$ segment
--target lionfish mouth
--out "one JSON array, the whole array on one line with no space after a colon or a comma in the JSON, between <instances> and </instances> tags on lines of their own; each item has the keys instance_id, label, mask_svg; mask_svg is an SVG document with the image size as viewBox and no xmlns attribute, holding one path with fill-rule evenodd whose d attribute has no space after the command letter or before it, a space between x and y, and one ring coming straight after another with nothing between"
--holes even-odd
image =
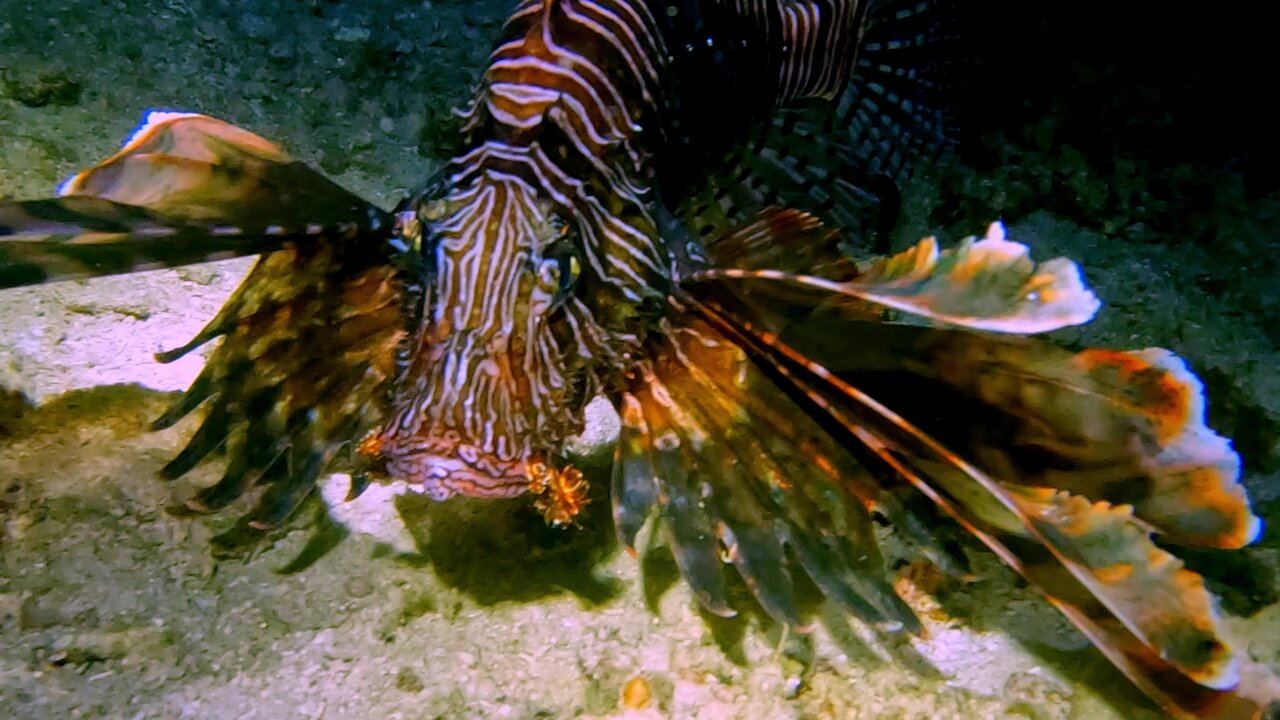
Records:
<instances>
[{"instance_id":1,"label":"lionfish mouth","mask_svg":"<svg viewBox=\"0 0 1280 720\"><path fill-rule=\"evenodd\" d=\"M590 502L588 495L589 486L580 471L569 465L557 468L535 455L519 460L505 460L481 451L472 444L453 442L435 444L441 447L427 452L420 448L411 453L395 452L384 437L372 433L361 442L358 453L367 457L384 459L387 476L407 482L411 489L436 501L443 501L455 496L489 499L506 499L529 493L534 496L534 506L549 524L556 526L576 525L582 511ZM447 447L451 452L440 452Z\"/></svg>"},{"instance_id":2,"label":"lionfish mouth","mask_svg":"<svg viewBox=\"0 0 1280 720\"><path fill-rule=\"evenodd\" d=\"M371 435L362 442L359 452L367 457L379 457L384 461L386 473L390 478L405 481L413 490L440 502L456 496L492 499L512 498L530 490L531 478L528 468L534 462L533 458L519 457L504 459L473 444L451 437L429 440L414 438L411 447L384 436Z\"/></svg>"}]
</instances>

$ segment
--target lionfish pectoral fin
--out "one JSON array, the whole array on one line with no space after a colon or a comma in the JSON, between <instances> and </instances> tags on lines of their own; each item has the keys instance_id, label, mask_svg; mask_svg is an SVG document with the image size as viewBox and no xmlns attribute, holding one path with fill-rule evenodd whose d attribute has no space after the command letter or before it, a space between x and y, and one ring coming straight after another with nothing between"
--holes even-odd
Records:
<instances>
[{"instance_id":1,"label":"lionfish pectoral fin","mask_svg":"<svg viewBox=\"0 0 1280 720\"><path fill-rule=\"evenodd\" d=\"M869 509L876 488L861 482L858 464L818 426L797 400L778 387L744 351L691 310L672 299L664 330L645 360L634 369L621 400L622 429L613 476L614 515L623 544L631 548L648 514L656 508L659 530L664 533L681 572L705 608L719 615L731 614L722 577L722 562L732 563L762 607L771 617L794 628L805 628L794 594L792 572L805 572L824 593L862 617L890 629L920 630L919 622L887 581Z\"/></svg>"},{"instance_id":2,"label":"lionfish pectoral fin","mask_svg":"<svg viewBox=\"0 0 1280 720\"><path fill-rule=\"evenodd\" d=\"M758 305L774 299L802 313L815 306L838 311L843 320L875 321L888 312L898 311L938 325L1023 335L1040 333L1089 322L1100 308L1100 300L1084 285L1078 265L1062 257L1038 264L1030 259L1028 246L1007 240L1002 223L992 223L984 238L967 238L954 248L940 251L937 241L930 237L903 251L870 264L859 273L847 273L841 278L825 273L794 273L787 267L770 269L754 261L722 266L690 274L688 284L714 284L717 292L751 295L751 303Z\"/></svg>"},{"instance_id":3,"label":"lionfish pectoral fin","mask_svg":"<svg viewBox=\"0 0 1280 720\"><path fill-rule=\"evenodd\" d=\"M372 231L391 232L392 217L340 187L320 173L292 159L277 146L245 130L203 115L152 112L116 154L65 181L57 198L20 202L0 201L0 288L177 266L275 251L289 244L313 244L333 235L351 235Z\"/></svg>"},{"instance_id":4,"label":"lionfish pectoral fin","mask_svg":"<svg viewBox=\"0 0 1280 720\"><path fill-rule=\"evenodd\" d=\"M230 224L244 222L263 227L278 222L326 225L364 221L369 212L369 204L329 180L321 173L297 161L277 145L249 131L203 114L151 111L117 153L68 179L59 189L59 196L90 196L141 207L188 220L210 220Z\"/></svg>"},{"instance_id":5,"label":"lionfish pectoral fin","mask_svg":"<svg viewBox=\"0 0 1280 720\"><path fill-rule=\"evenodd\" d=\"M175 359L216 337L225 336L187 392L153 424L157 430L171 426L204 403L209 409L185 447L160 473L168 479L183 476L213 451L224 448L228 464L221 479L186 502L188 511L209 512L226 506L257 485L266 485L257 506L240 524L245 535L283 522L309 496L319 475L342 447L384 419L386 388L395 373L396 351L412 313L408 287L420 280L406 276L392 242L393 218L290 157L273 143L216 119L194 114L152 113L118 153L66 181L59 199L0 205L0 241L0 270L3 279L11 256L32 261L21 281L34 282L74 274L125 272L150 264L177 265L224 256L265 253L216 317L189 343L157 356L162 363ZM82 268L58 266L52 260L85 260Z\"/></svg>"},{"instance_id":6,"label":"lionfish pectoral fin","mask_svg":"<svg viewBox=\"0 0 1280 720\"><path fill-rule=\"evenodd\" d=\"M293 247L264 256L214 320L190 344L160 359L170 359L214 337L225 336L190 389L154 425L168 427L203 403L210 407L187 447L164 469L165 477L177 477L188 471L212 449L225 443L228 464L222 479L187 503L193 510L221 509L257 484L267 484L256 509L244 522L246 532L272 527L291 515L313 490L315 482L342 447L384 421L386 389L395 374L396 354L412 310L406 300L410 283L384 251L356 241L333 241L306 248Z\"/></svg>"},{"instance_id":7,"label":"lionfish pectoral fin","mask_svg":"<svg viewBox=\"0 0 1280 720\"><path fill-rule=\"evenodd\" d=\"M1201 578L1151 541L1153 531L1176 543L1237 548L1256 539L1261 527L1238 480L1239 462L1228 442L1205 427L1202 387L1182 362L1165 350L1071 352L1037 339L1017 336L1087 320L1098 307L1074 269L1061 263L1036 266L1002 237L990 237L946 253L927 245L883 261L855 279L842 282L761 270L712 270L694 275L684 284L710 323L811 399L815 408L853 442L915 487L1043 591L1133 682L1169 712L1182 717L1253 717L1274 697L1264 685L1238 686L1238 661L1225 641L1216 607ZM867 307L890 306L925 316L948 327L934 328L876 322Z\"/></svg>"},{"instance_id":8,"label":"lionfish pectoral fin","mask_svg":"<svg viewBox=\"0 0 1280 720\"><path fill-rule=\"evenodd\" d=\"M0 201L0 289L188 265L275 250L284 243L304 239L301 233L284 231L274 236L246 234L241 228L204 221L189 220L99 198L72 196L30 201Z\"/></svg>"}]
</instances>

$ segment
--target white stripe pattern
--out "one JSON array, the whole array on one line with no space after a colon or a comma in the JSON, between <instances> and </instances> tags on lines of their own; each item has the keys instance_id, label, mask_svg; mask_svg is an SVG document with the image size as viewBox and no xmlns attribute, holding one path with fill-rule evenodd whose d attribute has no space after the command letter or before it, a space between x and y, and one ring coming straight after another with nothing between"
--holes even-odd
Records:
<instances>
[{"instance_id":1,"label":"white stripe pattern","mask_svg":"<svg viewBox=\"0 0 1280 720\"><path fill-rule=\"evenodd\" d=\"M657 0L523 0L509 19L464 122L465 148L451 163L444 216L433 224L435 273L426 328L419 333L399 385L398 416L383 432L383 451L390 473L416 483L432 497L514 495L526 489L525 462L545 457L581 424L581 407L597 387L615 380L639 345L632 328L638 306L669 293L669 259L649 207L655 199L654 153L682 151L663 144L677 123L679 99L668 95L672 59L664 36L690 2L678 0L675 14ZM805 96L834 96L848 78L861 10L855 0L708 0L708 5L735 18L742 43L761 43L771 60L770 75L757 89L777 104ZM539 278L564 243L553 216L562 217L583 267L577 296L560 297ZM744 114L725 107L727 121L741 121Z\"/></svg>"}]
</instances>

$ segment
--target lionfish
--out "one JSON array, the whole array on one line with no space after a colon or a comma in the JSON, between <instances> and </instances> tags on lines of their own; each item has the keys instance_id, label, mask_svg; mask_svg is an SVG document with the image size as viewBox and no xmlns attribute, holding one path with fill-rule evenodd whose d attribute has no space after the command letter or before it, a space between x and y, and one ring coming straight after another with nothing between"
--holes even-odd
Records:
<instances>
[{"instance_id":1,"label":"lionfish","mask_svg":"<svg viewBox=\"0 0 1280 720\"><path fill-rule=\"evenodd\" d=\"M942 570L963 575L966 563L928 513L947 515L1034 585L1145 693L1173 716L1257 718L1276 695L1250 675L1223 637L1214 600L1199 577L1154 541L1213 548L1240 549L1262 532L1239 480L1241 462L1227 440L1206 427L1202 385L1168 350L1068 350L1035 335L1089 321L1100 306L1069 259L1036 264L1000 225L944 251L931 239L869 264L852 262L840 226L866 222L866 179L894 178L945 143L946 114L930 102L939 73L929 46L947 35L936 3L913 0L522 0L506 23L463 124L460 149L444 170L390 213L354 196L265 139L207 116L157 112L109 159L69 179L56 199L0 203L0 288L262 253L254 269L209 325L186 345L157 356L166 363L220 336L203 373L154 425L164 429L204 404L203 423L162 473L176 479L217 449L226 452L225 474L189 502L197 511L221 510L256 486L266 486L243 525L263 529L285 521L333 463L348 462L358 478L395 478L432 499L532 495L550 523L571 525L586 500L586 481L559 454L565 439L581 429L586 402L602 392L622 418L611 483L612 513L620 540L633 554L643 527L652 520L702 607L731 617L722 566L731 563L769 616L803 630L792 581L802 573L827 596L885 631L921 632L922 625L888 580L875 529L886 518Z\"/></svg>"}]
</instances>

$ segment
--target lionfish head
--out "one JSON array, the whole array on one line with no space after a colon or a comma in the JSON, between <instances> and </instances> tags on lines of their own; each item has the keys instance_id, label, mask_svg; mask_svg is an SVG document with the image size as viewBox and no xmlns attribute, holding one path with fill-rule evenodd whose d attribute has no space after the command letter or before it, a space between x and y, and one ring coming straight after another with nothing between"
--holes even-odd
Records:
<instances>
[{"instance_id":1,"label":"lionfish head","mask_svg":"<svg viewBox=\"0 0 1280 720\"><path fill-rule=\"evenodd\" d=\"M387 476L402 480L438 501L457 495L491 498L511 497L527 491L537 472L567 436L581 429L582 408L596 388L592 342L593 315L578 297L582 250L572 225L518 179L486 177L464 189L457 189L419 214L428 229L422 247L428 280L423 320L407 347L389 421L361 449L382 459Z\"/></svg>"}]
</instances>

